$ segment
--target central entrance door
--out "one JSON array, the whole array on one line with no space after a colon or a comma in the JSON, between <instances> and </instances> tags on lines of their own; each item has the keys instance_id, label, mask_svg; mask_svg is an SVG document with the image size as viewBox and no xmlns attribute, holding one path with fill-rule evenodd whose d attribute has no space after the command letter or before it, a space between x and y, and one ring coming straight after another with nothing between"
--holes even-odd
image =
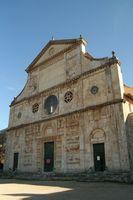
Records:
<instances>
[{"instance_id":1,"label":"central entrance door","mask_svg":"<svg viewBox=\"0 0 133 200\"><path fill-rule=\"evenodd\" d=\"M97 144L93 144L94 159L94 163L95 171L104 171L105 169L105 156L104 143L99 143Z\"/></svg>"},{"instance_id":2,"label":"central entrance door","mask_svg":"<svg viewBox=\"0 0 133 200\"><path fill-rule=\"evenodd\" d=\"M44 171L47 172L53 171L54 165L54 142L47 142L45 143L44 144Z\"/></svg>"}]
</instances>

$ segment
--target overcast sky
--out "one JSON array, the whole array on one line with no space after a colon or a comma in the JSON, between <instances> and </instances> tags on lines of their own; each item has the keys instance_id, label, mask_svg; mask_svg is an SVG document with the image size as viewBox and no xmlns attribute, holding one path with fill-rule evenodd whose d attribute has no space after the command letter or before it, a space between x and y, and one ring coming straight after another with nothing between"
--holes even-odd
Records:
<instances>
[{"instance_id":1,"label":"overcast sky","mask_svg":"<svg viewBox=\"0 0 133 200\"><path fill-rule=\"evenodd\" d=\"M8 124L9 110L9 105L13 99L22 89L26 81L27 76L25 70L30 63L49 40L54 36L55 39L70 38L78 38L80 34L88 41L87 51L96 57L102 57L111 56L111 52L113 49L120 60L122 64L122 69L125 83L133 87L133 0L56 0L0 0L0 84L1 93L0 96L0 129L6 128Z\"/></svg>"}]
</instances>

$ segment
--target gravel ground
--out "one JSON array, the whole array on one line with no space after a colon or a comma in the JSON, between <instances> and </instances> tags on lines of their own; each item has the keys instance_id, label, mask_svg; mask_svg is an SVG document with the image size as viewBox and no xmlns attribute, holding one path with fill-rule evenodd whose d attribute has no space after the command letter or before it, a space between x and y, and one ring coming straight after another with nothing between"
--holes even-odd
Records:
<instances>
[{"instance_id":1,"label":"gravel ground","mask_svg":"<svg viewBox=\"0 0 133 200\"><path fill-rule=\"evenodd\" d=\"M133 200L133 184L129 184L111 183L106 182L102 183L98 182L93 182L89 183L85 182L65 181L31 181L17 180L9 179L11 180L2 179L0 181L0 200L32 200L30 199L37 200Z\"/></svg>"}]
</instances>

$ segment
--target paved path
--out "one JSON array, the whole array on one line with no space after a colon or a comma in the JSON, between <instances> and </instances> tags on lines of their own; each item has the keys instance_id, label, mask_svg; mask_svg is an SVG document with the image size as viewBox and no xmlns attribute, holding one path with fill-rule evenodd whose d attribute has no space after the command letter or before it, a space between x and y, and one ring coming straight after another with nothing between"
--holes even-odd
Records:
<instances>
[{"instance_id":1,"label":"paved path","mask_svg":"<svg viewBox=\"0 0 133 200\"><path fill-rule=\"evenodd\" d=\"M54 181L36 181L4 180L0 180L0 200L133 200L133 185L114 183L88 183L69 181L60 182Z\"/></svg>"}]
</instances>

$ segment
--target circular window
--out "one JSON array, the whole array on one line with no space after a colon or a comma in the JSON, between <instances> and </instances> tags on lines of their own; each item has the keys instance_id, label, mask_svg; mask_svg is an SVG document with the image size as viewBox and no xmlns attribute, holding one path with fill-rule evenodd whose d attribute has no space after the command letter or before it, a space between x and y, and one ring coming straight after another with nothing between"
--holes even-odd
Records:
<instances>
[{"instance_id":1,"label":"circular window","mask_svg":"<svg viewBox=\"0 0 133 200\"><path fill-rule=\"evenodd\" d=\"M92 86L91 91L91 93L95 95L98 91L98 87L96 86Z\"/></svg>"},{"instance_id":2,"label":"circular window","mask_svg":"<svg viewBox=\"0 0 133 200\"><path fill-rule=\"evenodd\" d=\"M35 103L32 107L32 111L33 113L37 112L39 108L39 104L37 103Z\"/></svg>"},{"instance_id":3,"label":"circular window","mask_svg":"<svg viewBox=\"0 0 133 200\"><path fill-rule=\"evenodd\" d=\"M71 91L67 91L64 96L64 100L66 103L70 102L73 98L73 93Z\"/></svg>"},{"instance_id":4,"label":"circular window","mask_svg":"<svg viewBox=\"0 0 133 200\"><path fill-rule=\"evenodd\" d=\"M52 47L49 51L49 55L52 56L54 53L54 48Z\"/></svg>"},{"instance_id":5,"label":"circular window","mask_svg":"<svg viewBox=\"0 0 133 200\"><path fill-rule=\"evenodd\" d=\"M54 95L52 95L48 97L45 101L44 106L45 111L46 109L47 114L51 114L54 113L55 109L56 110L58 104L58 100L56 96Z\"/></svg>"},{"instance_id":6,"label":"circular window","mask_svg":"<svg viewBox=\"0 0 133 200\"><path fill-rule=\"evenodd\" d=\"M17 116L18 119L20 119L22 115L22 113L20 111Z\"/></svg>"}]
</instances>

